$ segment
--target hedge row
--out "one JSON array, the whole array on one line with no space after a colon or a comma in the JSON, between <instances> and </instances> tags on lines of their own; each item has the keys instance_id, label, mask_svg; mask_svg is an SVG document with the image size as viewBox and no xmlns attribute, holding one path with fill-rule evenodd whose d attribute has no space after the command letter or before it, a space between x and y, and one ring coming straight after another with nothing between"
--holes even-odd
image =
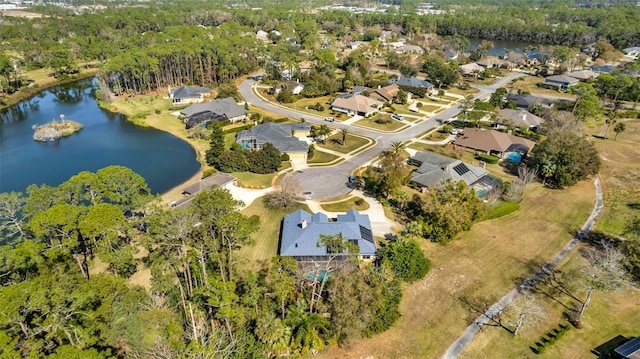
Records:
<instances>
[{"instance_id":1,"label":"hedge row","mask_svg":"<svg viewBox=\"0 0 640 359\"><path fill-rule=\"evenodd\" d=\"M487 213L485 217L487 220L501 217L507 215L516 211L519 209L519 204L514 202L506 202L501 205L490 209Z\"/></svg>"},{"instance_id":2,"label":"hedge row","mask_svg":"<svg viewBox=\"0 0 640 359\"><path fill-rule=\"evenodd\" d=\"M476 154L475 158L479 160L483 161L490 164L497 164L500 159L501 158L492 155L484 154Z\"/></svg>"},{"instance_id":3,"label":"hedge row","mask_svg":"<svg viewBox=\"0 0 640 359\"><path fill-rule=\"evenodd\" d=\"M565 334L572 326L560 324L558 327L548 332L544 335L532 346L529 348L536 354L543 354L547 347L551 346Z\"/></svg>"}]
</instances>

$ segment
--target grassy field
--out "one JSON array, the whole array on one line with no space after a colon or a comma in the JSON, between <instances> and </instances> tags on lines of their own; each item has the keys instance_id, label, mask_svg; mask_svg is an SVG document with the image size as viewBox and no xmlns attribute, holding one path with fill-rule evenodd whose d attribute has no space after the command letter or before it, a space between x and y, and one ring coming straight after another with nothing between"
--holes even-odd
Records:
<instances>
[{"instance_id":1,"label":"grassy field","mask_svg":"<svg viewBox=\"0 0 640 359\"><path fill-rule=\"evenodd\" d=\"M538 86L538 84L544 82L544 78L532 76L525 76L513 81L505 87L508 89L512 89L514 92L521 91L528 91L533 94L537 93L540 94L547 94L572 99L576 97L572 95L551 89L546 89Z\"/></svg>"},{"instance_id":2,"label":"grassy field","mask_svg":"<svg viewBox=\"0 0 640 359\"><path fill-rule=\"evenodd\" d=\"M530 348L536 341L552 328L560 323L568 325L562 318L564 308L548 299L538 298L543 305L547 315L538 326L522 332L517 337L497 328L489 328L478 335L460 358L474 358L483 359L495 358L497 353L504 358L597 358L589 351L619 335L629 337L638 336L637 325L640 320L640 312L637 299L640 294L640 290L634 288L627 287L615 293L594 291L590 305L585 312L582 321L583 325L581 329L571 329L559 340L553 345L546 348L544 355L535 355ZM575 251L561 264L560 269L566 272L586 263L577 250ZM584 298L584 293L579 293L580 297Z\"/></svg>"},{"instance_id":3,"label":"grassy field","mask_svg":"<svg viewBox=\"0 0 640 359\"><path fill-rule=\"evenodd\" d=\"M422 138L426 140L434 141L438 141L443 140L449 137L449 133L448 132L436 131L432 131L432 132L423 137Z\"/></svg>"},{"instance_id":4,"label":"grassy field","mask_svg":"<svg viewBox=\"0 0 640 359\"><path fill-rule=\"evenodd\" d=\"M339 158L338 156L326 152L318 151L317 148L314 152L314 157L310 160L307 161L307 163L312 164L325 164L333 161Z\"/></svg>"},{"instance_id":5,"label":"grassy field","mask_svg":"<svg viewBox=\"0 0 640 359\"><path fill-rule=\"evenodd\" d=\"M391 122L387 124L383 124L375 122L378 119L390 119L390 114L385 114L379 113L369 118L364 118L354 123L357 125L374 129L379 130L392 132L397 130L407 125L403 123L403 122L391 119Z\"/></svg>"},{"instance_id":6,"label":"grassy field","mask_svg":"<svg viewBox=\"0 0 640 359\"><path fill-rule=\"evenodd\" d=\"M465 96L469 94L474 94L478 92L479 90L475 88L470 88L466 90L464 90L454 87L450 87L452 88L447 89L447 92L453 93L453 94Z\"/></svg>"},{"instance_id":7,"label":"grassy field","mask_svg":"<svg viewBox=\"0 0 640 359\"><path fill-rule=\"evenodd\" d=\"M235 172L230 174L237 179L238 184L245 187L254 188L263 188L270 187L273 179L276 175L275 173L269 174L257 174L249 172ZM286 163L290 166L288 162ZM285 168L280 168L281 170Z\"/></svg>"},{"instance_id":8,"label":"grassy field","mask_svg":"<svg viewBox=\"0 0 640 359\"><path fill-rule=\"evenodd\" d=\"M238 253L238 257L248 260L243 264L251 268L259 268L262 263L267 262L274 256L277 255L281 222L285 216L299 209L310 211L306 205L300 204L288 209L272 209L265 206L263 198L258 198L249 206L242 211L243 215L250 216L256 215L260 217L260 231L251 236L256 245L243 247Z\"/></svg>"},{"instance_id":9,"label":"grassy field","mask_svg":"<svg viewBox=\"0 0 640 359\"><path fill-rule=\"evenodd\" d=\"M604 194L604 202L605 206L595 227L606 233L617 236L624 235L626 225L633 216L640 216L640 158L640 149L637 144L640 137L640 120L622 120L626 126L626 130L618 135L617 140L613 140L615 133L610 129L609 139L605 140L599 139L593 139L600 154L602 162L601 177ZM592 132L598 132L594 128Z\"/></svg>"},{"instance_id":10,"label":"grassy field","mask_svg":"<svg viewBox=\"0 0 640 359\"><path fill-rule=\"evenodd\" d=\"M345 212L350 209L355 209L359 211L363 211L369 209L370 205L360 197L356 196L352 196L341 201L334 201L330 203L321 203L321 207L326 211L333 212ZM361 204L357 204L356 202L361 202Z\"/></svg>"},{"instance_id":11,"label":"grassy field","mask_svg":"<svg viewBox=\"0 0 640 359\"><path fill-rule=\"evenodd\" d=\"M368 339L355 340L349 348L333 347L319 354L318 358L362 358L373 355L377 358L438 358L463 331L471 315L462 305L459 299L462 295L474 298L499 298L513 288L519 279L534 272L538 264L548 260L570 240L572 234L585 220L594 203L594 188L591 181L585 181L565 191L552 191L535 184L528 189L520 210L507 216L476 224L471 231L461 234L459 239L445 246L420 241L422 247L433 264L433 269L423 280L404 286L403 297L400 307L402 316L396 324L388 331ZM496 358L510 357L497 354Z\"/></svg>"},{"instance_id":12,"label":"grassy field","mask_svg":"<svg viewBox=\"0 0 640 359\"><path fill-rule=\"evenodd\" d=\"M326 144L316 143L316 148L321 147L330 150L342 153L349 153L366 145L371 142L367 138L356 135L351 134L347 134L346 139L346 145L342 147L342 135L339 133L333 135L326 139Z\"/></svg>"},{"instance_id":13,"label":"grassy field","mask_svg":"<svg viewBox=\"0 0 640 359\"><path fill-rule=\"evenodd\" d=\"M420 111L431 112L433 112L441 108L442 107L430 105L423 105L420 109Z\"/></svg>"}]
</instances>

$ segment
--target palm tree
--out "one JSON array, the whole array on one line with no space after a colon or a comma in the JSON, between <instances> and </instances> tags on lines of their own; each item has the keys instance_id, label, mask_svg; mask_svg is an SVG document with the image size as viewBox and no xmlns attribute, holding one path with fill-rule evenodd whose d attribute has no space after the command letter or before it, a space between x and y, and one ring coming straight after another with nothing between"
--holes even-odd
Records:
<instances>
[{"instance_id":1,"label":"palm tree","mask_svg":"<svg viewBox=\"0 0 640 359\"><path fill-rule=\"evenodd\" d=\"M321 125L319 129L315 132L315 135L321 138L322 143L325 144L326 138L326 136L330 134L331 133L331 129L326 125Z\"/></svg>"},{"instance_id":2,"label":"palm tree","mask_svg":"<svg viewBox=\"0 0 640 359\"><path fill-rule=\"evenodd\" d=\"M390 152L395 155L399 155L402 150L404 150L405 146L404 143L400 142L401 141L397 141L393 143L392 142L389 152Z\"/></svg>"},{"instance_id":3,"label":"palm tree","mask_svg":"<svg viewBox=\"0 0 640 359\"><path fill-rule=\"evenodd\" d=\"M344 127L340 129L340 133L342 136L342 146L346 146L346 137L349 133L350 132L348 128Z\"/></svg>"},{"instance_id":4,"label":"palm tree","mask_svg":"<svg viewBox=\"0 0 640 359\"><path fill-rule=\"evenodd\" d=\"M326 318L316 313L308 313L307 304L304 300L298 299L295 304L290 307L287 317L287 322L293 329L293 344L299 352L304 355L309 354L316 350L321 349L324 345L324 341L320 335L320 332L326 330L328 323Z\"/></svg>"}]
</instances>

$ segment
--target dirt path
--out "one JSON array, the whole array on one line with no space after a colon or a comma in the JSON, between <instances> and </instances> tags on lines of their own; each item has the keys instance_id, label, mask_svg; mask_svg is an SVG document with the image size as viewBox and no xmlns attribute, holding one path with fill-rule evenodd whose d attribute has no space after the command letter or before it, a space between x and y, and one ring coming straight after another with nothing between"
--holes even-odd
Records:
<instances>
[{"instance_id":1,"label":"dirt path","mask_svg":"<svg viewBox=\"0 0 640 359\"><path fill-rule=\"evenodd\" d=\"M573 250L578 243L589 231L593 225L596 218L603 206L603 194L599 178L596 177L594 183L596 190L596 203L590 215L576 236L558 253L554 257L551 261L544 265L542 269L523 282L518 288L512 290L499 301L490 307L488 311L484 313L468 326L461 336L450 346L442 357L444 359L453 359L457 357L473 339L476 333L497 313L505 309L508 304L512 302L520 291L525 290L535 285L546 274L548 270L554 267Z\"/></svg>"}]
</instances>

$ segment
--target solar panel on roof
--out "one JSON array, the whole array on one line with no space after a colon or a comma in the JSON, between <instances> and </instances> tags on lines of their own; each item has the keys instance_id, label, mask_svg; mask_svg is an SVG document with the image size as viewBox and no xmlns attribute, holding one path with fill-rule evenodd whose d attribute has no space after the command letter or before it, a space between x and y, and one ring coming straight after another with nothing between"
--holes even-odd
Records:
<instances>
[{"instance_id":1,"label":"solar panel on roof","mask_svg":"<svg viewBox=\"0 0 640 359\"><path fill-rule=\"evenodd\" d=\"M364 239L372 243L374 243L374 241L372 231L368 228L364 227L360 225L359 228L360 228L361 236Z\"/></svg>"},{"instance_id":2,"label":"solar panel on roof","mask_svg":"<svg viewBox=\"0 0 640 359\"><path fill-rule=\"evenodd\" d=\"M453 169L457 174L461 176L466 173L470 171L469 168L462 163L459 164L453 167Z\"/></svg>"}]
</instances>

